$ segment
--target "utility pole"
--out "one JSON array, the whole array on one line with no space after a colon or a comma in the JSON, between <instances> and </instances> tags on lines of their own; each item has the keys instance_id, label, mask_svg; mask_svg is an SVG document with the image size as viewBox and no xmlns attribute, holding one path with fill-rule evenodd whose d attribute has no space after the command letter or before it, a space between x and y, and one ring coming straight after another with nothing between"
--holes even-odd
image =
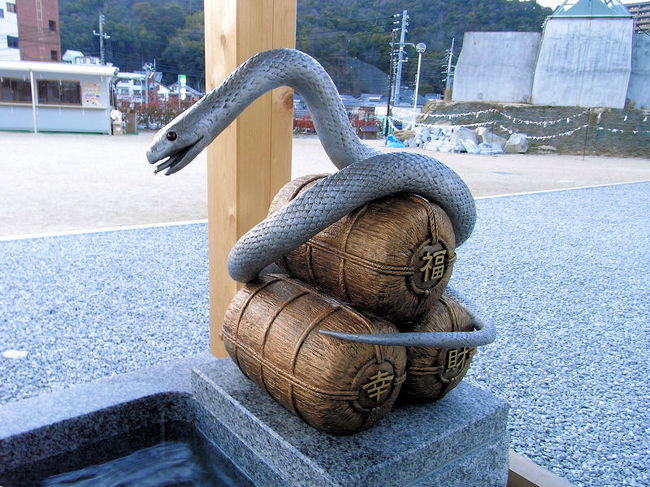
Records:
<instances>
[{"instance_id":1,"label":"utility pole","mask_svg":"<svg viewBox=\"0 0 650 487\"><path fill-rule=\"evenodd\" d=\"M418 54L418 64L416 78L414 96L414 103L413 107L414 115L413 122L411 128L415 128L415 121L417 109L417 103L419 87L422 55L426 50L426 43L418 43L415 47Z\"/></svg>"},{"instance_id":2,"label":"utility pole","mask_svg":"<svg viewBox=\"0 0 650 487\"><path fill-rule=\"evenodd\" d=\"M404 57L405 36L407 31L408 23L408 19L407 10L403 10L402 17L401 30L399 46L397 66L394 104L398 104L400 100L401 79L402 71L402 63L405 62Z\"/></svg>"},{"instance_id":3,"label":"utility pole","mask_svg":"<svg viewBox=\"0 0 650 487\"><path fill-rule=\"evenodd\" d=\"M150 63L146 63L142 66L145 71L145 104L148 105L149 103L149 80L151 73L155 71L155 59L154 62L154 66Z\"/></svg>"},{"instance_id":4,"label":"utility pole","mask_svg":"<svg viewBox=\"0 0 650 487\"><path fill-rule=\"evenodd\" d=\"M446 75L446 84L444 98L445 101L451 101L451 90L452 86L451 81L453 77L452 72L452 65L454 44L455 38L452 38L451 48L448 52L448 59Z\"/></svg>"},{"instance_id":5,"label":"utility pole","mask_svg":"<svg viewBox=\"0 0 650 487\"><path fill-rule=\"evenodd\" d=\"M390 53L389 79L387 103L386 120L384 132L384 136L388 136L389 128L389 119L391 115L391 103L393 95L394 57L395 33L399 29L393 28L391 35L391 39L390 44L391 48Z\"/></svg>"},{"instance_id":6,"label":"utility pole","mask_svg":"<svg viewBox=\"0 0 650 487\"><path fill-rule=\"evenodd\" d=\"M105 21L105 17L103 14L99 14L99 32L93 31L93 35L98 36L100 44L100 64L105 65L104 39L109 39L110 35L105 34L103 31L103 25Z\"/></svg>"}]
</instances>

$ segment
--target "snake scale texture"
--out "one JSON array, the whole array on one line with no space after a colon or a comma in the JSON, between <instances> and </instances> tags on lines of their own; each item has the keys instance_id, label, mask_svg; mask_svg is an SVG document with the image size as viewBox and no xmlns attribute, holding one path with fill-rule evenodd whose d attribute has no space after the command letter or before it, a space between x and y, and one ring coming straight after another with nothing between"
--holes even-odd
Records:
<instances>
[{"instance_id":1,"label":"snake scale texture","mask_svg":"<svg viewBox=\"0 0 650 487\"><path fill-rule=\"evenodd\" d=\"M241 282L253 281L261 270L359 206L382 196L404 192L416 193L439 205L448 215L454 227L457 247L471 235L476 219L474 200L466 184L455 172L439 161L425 155L412 153L381 153L362 143L352 128L336 87L327 73L317 61L300 51L289 49L276 49L257 54L240 66L218 87L159 131L147 152L149 163L158 165L155 172L166 170L165 175L173 174L188 164L252 102L265 93L279 86L290 86L300 94L311 112L317 133L328 156L339 170L318 183L246 233L231 250L228 260L228 271L232 278ZM402 333L400 337L392 337L391 344L440 345L474 346L492 341L488 335L493 335L493 327L483 327L477 320L476 327L481 331L465 333ZM376 343L382 335L350 336L341 333L340 338ZM384 337L383 344L388 344L389 338Z\"/></svg>"}]
</instances>

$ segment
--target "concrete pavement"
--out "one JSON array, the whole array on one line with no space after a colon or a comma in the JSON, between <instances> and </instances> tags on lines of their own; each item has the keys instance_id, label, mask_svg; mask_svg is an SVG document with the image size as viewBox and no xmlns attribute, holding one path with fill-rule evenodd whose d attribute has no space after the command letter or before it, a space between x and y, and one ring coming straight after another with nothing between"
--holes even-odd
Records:
<instances>
[{"instance_id":1,"label":"concrete pavement","mask_svg":"<svg viewBox=\"0 0 650 487\"><path fill-rule=\"evenodd\" d=\"M0 132L0 226L0 237L89 230L108 227L200 220L207 218L206 156L204 152L190 165L172 177L154 176L152 167L146 162L145 151L154 134L149 132L134 136L113 137L77 134L39 134ZM650 179L650 161L643 159L568 156L548 155L517 155L483 156L464 154L434 153L423 151L449 165L463 177L476 197L644 180ZM293 176L334 171L316 136L300 136L293 139ZM369 141L374 147L383 148L381 141Z\"/></svg>"}]
</instances>

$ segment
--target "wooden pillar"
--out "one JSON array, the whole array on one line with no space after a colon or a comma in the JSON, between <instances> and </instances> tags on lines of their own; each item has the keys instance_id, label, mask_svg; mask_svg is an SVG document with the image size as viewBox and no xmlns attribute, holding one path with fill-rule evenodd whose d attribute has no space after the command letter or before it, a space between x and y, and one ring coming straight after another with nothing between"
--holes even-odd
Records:
<instances>
[{"instance_id":1,"label":"wooden pillar","mask_svg":"<svg viewBox=\"0 0 650 487\"><path fill-rule=\"evenodd\" d=\"M208 148L208 212L210 279L210 351L218 358L226 355L220 335L223 316L226 308L239 287L227 274L226 262L229 251L240 236L265 217L271 200L279 188L290 179L293 94L291 89L282 87L260 98L244 111ZM296 0L206 0L205 7L206 90L212 90L239 65L255 53L273 48L295 47L296 13Z\"/></svg>"}]
</instances>

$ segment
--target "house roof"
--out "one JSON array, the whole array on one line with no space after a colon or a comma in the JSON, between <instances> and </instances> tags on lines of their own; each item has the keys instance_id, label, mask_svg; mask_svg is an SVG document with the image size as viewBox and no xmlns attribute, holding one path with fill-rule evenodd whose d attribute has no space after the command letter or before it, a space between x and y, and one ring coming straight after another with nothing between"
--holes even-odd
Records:
<instances>
[{"instance_id":1,"label":"house roof","mask_svg":"<svg viewBox=\"0 0 650 487\"><path fill-rule=\"evenodd\" d=\"M618 0L565 0L554 12L550 17L633 17L623 4Z\"/></svg>"},{"instance_id":2,"label":"house roof","mask_svg":"<svg viewBox=\"0 0 650 487\"><path fill-rule=\"evenodd\" d=\"M32 71L36 73L47 73L66 74L83 75L114 76L117 72L119 68L112 66L90 65L79 65L64 63L43 62L29 61L0 61L0 71L13 71L23 73Z\"/></svg>"},{"instance_id":3,"label":"house roof","mask_svg":"<svg viewBox=\"0 0 650 487\"><path fill-rule=\"evenodd\" d=\"M145 79L145 75L141 73L127 72L120 72L116 74L116 76L119 80L143 80Z\"/></svg>"},{"instance_id":4,"label":"house roof","mask_svg":"<svg viewBox=\"0 0 650 487\"><path fill-rule=\"evenodd\" d=\"M62 57L62 60L71 62L77 57L83 57L84 55L82 51L68 49L66 51Z\"/></svg>"}]
</instances>

